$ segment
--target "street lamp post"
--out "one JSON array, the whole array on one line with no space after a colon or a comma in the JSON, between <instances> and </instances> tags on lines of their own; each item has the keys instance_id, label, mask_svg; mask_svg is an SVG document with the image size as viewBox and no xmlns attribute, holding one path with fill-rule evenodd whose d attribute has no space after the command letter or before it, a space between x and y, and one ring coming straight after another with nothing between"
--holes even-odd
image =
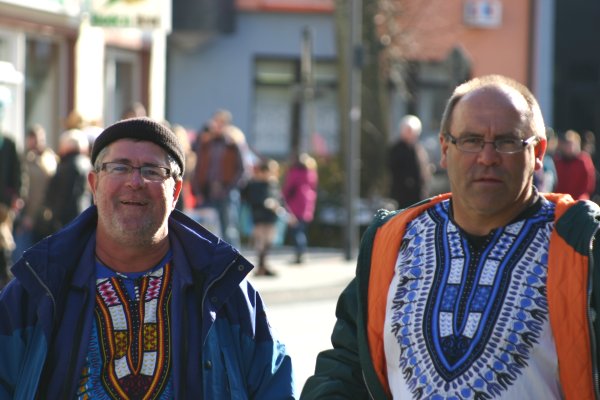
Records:
<instances>
[{"instance_id":1,"label":"street lamp post","mask_svg":"<svg viewBox=\"0 0 600 400\"><path fill-rule=\"evenodd\" d=\"M315 90L313 56L313 32L311 28L307 26L303 29L302 38L301 67L302 93L302 97L303 110L306 121L304 140L300 141L300 152L306 152L310 147L311 140L316 131L315 98Z\"/></svg>"},{"instance_id":2,"label":"street lamp post","mask_svg":"<svg viewBox=\"0 0 600 400\"><path fill-rule=\"evenodd\" d=\"M362 58L362 0L351 0L350 37L348 56L349 80L349 104L348 117L350 122L348 135L346 157L346 206L347 220L345 257L348 261L355 257L359 240L359 227L356 217L358 206L360 182L360 147L361 125L361 83L362 75L361 71L363 62Z\"/></svg>"}]
</instances>

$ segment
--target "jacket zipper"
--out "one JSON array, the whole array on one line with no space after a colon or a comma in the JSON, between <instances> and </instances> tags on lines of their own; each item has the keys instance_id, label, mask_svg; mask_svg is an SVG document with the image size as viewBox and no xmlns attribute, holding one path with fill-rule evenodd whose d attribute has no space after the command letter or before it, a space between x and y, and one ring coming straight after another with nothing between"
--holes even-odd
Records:
<instances>
[{"instance_id":1,"label":"jacket zipper","mask_svg":"<svg viewBox=\"0 0 600 400\"><path fill-rule=\"evenodd\" d=\"M48 287L41 279L30 264L29 261L25 260L25 264L28 269L32 274L36 280L44 290L46 294L47 297L51 300L52 306L52 312L54 324L56 321L56 301L49 288Z\"/></svg>"},{"instance_id":2,"label":"jacket zipper","mask_svg":"<svg viewBox=\"0 0 600 400\"><path fill-rule=\"evenodd\" d=\"M188 313L184 309L183 318L183 353L180 368L183 373L180 373L180 380L179 385L181 398L186 398L186 383L185 385L186 377L186 373L183 371L187 371L188 363L188 332L189 326ZM186 295L182 298L186 298L189 291L188 287L185 287Z\"/></svg>"},{"instance_id":3,"label":"jacket zipper","mask_svg":"<svg viewBox=\"0 0 600 400\"><path fill-rule=\"evenodd\" d=\"M202 295L201 300L201 308L200 313L201 319L201 324L204 324L204 319L205 301L210 290L214 284L222 279L226 275L229 270L239 259L240 255L238 254L227 266L220 274L207 285L206 289ZM202 342L202 348L206 343L208 336L208 331ZM202 389L206 394L206 389L203 383ZM203 354L201 358L204 358ZM203 369L204 365L201 366Z\"/></svg>"},{"instance_id":4,"label":"jacket zipper","mask_svg":"<svg viewBox=\"0 0 600 400\"><path fill-rule=\"evenodd\" d=\"M25 260L25 265L27 269L32 275L38 283L43 289L46 295L50 299L52 306L52 320L53 318L52 327L56 324L57 317L56 314L56 301L50 290L47 285L43 282L31 265L28 260ZM40 398L39 387L35 391L35 397L36 399ZM43 370L40 374L40 378L44 375Z\"/></svg>"},{"instance_id":5,"label":"jacket zipper","mask_svg":"<svg viewBox=\"0 0 600 400\"><path fill-rule=\"evenodd\" d=\"M369 398L373 400L375 399L374 395L372 393L366 378L364 371L362 371L362 374L363 380L365 384L365 388L366 388L369 395Z\"/></svg>"},{"instance_id":6,"label":"jacket zipper","mask_svg":"<svg viewBox=\"0 0 600 400\"><path fill-rule=\"evenodd\" d=\"M28 269L32 274L38 283L41 285L52 304L53 326L53 330L57 322L56 307L56 301L54 297L48 287L41 279L27 260L25 260L25 264ZM67 379L73 379L74 374L73 373L75 368L74 365L76 362L75 358L77 357L78 352L74 352L72 347L71 352L69 366L67 375ZM77 326L77 332L76 337L81 337L82 327L82 320L80 317ZM63 386L63 393L61 398L71 397L67 395L69 383ZM88 292L89 291L85 290L85 295L87 299Z\"/></svg>"},{"instance_id":7,"label":"jacket zipper","mask_svg":"<svg viewBox=\"0 0 600 400\"><path fill-rule=\"evenodd\" d=\"M597 226L591 238L589 249L589 258L588 285L587 291L588 301L587 314L590 333L590 340L592 360L592 375L594 387L593 387L595 398L600 400L599 386L600 388L600 379L598 369L598 363L596 351L597 351L597 346L593 318L598 318L597 314L598 310L593 310L592 301L594 262L593 252L596 236L599 230Z\"/></svg>"},{"instance_id":8,"label":"jacket zipper","mask_svg":"<svg viewBox=\"0 0 600 400\"><path fill-rule=\"evenodd\" d=\"M68 380L63 386L62 393L60 398L64 399L71 398L72 394L69 394L69 391L72 386L73 380L78 383L80 376L75 371L75 367L79 354L79 349L75 347L76 343L79 347L82 344L79 342L72 344L71 349L69 365L67 371L68 371L66 376ZM83 324L84 318L79 317L76 328L75 338L82 338L83 328ZM84 290L84 305L87 303L89 292L86 287Z\"/></svg>"},{"instance_id":9,"label":"jacket zipper","mask_svg":"<svg viewBox=\"0 0 600 400\"><path fill-rule=\"evenodd\" d=\"M204 321L204 309L205 301L210 290L214 284L219 281L227 274L229 270L239 259L239 255L237 255L218 276L209 283L202 297L201 306L201 321ZM206 342L207 336L203 340L203 346Z\"/></svg>"}]
</instances>

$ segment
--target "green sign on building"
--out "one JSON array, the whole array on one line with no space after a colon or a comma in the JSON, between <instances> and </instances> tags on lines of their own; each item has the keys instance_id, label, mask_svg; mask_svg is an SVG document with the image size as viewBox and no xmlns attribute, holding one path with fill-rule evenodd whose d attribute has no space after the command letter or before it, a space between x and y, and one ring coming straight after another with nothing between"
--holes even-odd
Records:
<instances>
[{"instance_id":1,"label":"green sign on building","mask_svg":"<svg viewBox=\"0 0 600 400\"><path fill-rule=\"evenodd\" d=\"M117 28L135 28L147 30L164 28L164 22L165 8L169 2L166 0L92 0L91 15L91 24L95 26Z\"/></svg>"}]
</instances>

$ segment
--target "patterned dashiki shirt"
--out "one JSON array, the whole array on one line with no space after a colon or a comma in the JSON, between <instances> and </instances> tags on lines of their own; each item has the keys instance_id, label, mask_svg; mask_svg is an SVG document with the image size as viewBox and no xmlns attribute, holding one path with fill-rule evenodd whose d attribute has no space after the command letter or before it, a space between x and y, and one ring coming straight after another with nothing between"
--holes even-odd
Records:
<instances>
[{"instance_id":1,"label":"patterned dashiki shirt","mask_svg":"<svg viewBox=\"0 0 600 400\"><path fill-rule=\"evenodd\" d=\"M484 237L470 237L454 223L450 214L450 200L439 203L409 223L396 263L395 274L388 293L384 334L384 344L390 388L395 399L558 399L562 397L558 375L557 355L549 322L546 289L548 246L554 218L554 204L540 198L507 227L497 229Z\"/></svg>"},{"instance_id":2,"label":"patterned dashiki shirt","mask_svg":"<svg viewBox=\"0 0 600 400\"><path fill-rule=\"evenodd\" d=\"M77 399L172 399L171 362L170 310L172 269L170 251L161 262L150 271L140 273L124 274L115 272L97 260L96 265L96 298L92 331L88 346L88 351L77 394Z\"/></svg>"}]
</instances>

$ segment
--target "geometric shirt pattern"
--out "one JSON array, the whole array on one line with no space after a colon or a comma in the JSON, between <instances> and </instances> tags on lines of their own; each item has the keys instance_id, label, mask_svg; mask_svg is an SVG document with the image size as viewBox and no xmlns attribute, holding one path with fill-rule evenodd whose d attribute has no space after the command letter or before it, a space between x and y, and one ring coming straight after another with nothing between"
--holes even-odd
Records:
<instances>
[{"instance_id":1,"label":"geometric shirt pattern","mask_svg":"<svg viewBox=\"0 0 600 400\"><path fill-rule=\"evenodd\" d=\"M81 399L163 399L172 398L171 369L171 340L170 313L172 265L168 262L148 273L134 278L115 273L108 277L99 277L96 281L96 298L92 333L89 344L89 349L77 396Z\"/></svg>"},{"instance_id":2,"label":"geometric shirt pattern","mask_svg":"<svg viewBox=\"0 0 600 400\"><path fill-rule=\"evenodd\" d=\"M396 359L392 360L410 397L420 399L489 399L504 396L512 384L521 377L543 332L548 326L548 307L546 295L548 244L554 217L554 204L545 200L533 214L491 232L481 244L474 246L449 215L449 201L443 201L408 224L399 253L393 285L388 296L386 323L387 335L394 338Z\"/></svg>"}]
</instances>

